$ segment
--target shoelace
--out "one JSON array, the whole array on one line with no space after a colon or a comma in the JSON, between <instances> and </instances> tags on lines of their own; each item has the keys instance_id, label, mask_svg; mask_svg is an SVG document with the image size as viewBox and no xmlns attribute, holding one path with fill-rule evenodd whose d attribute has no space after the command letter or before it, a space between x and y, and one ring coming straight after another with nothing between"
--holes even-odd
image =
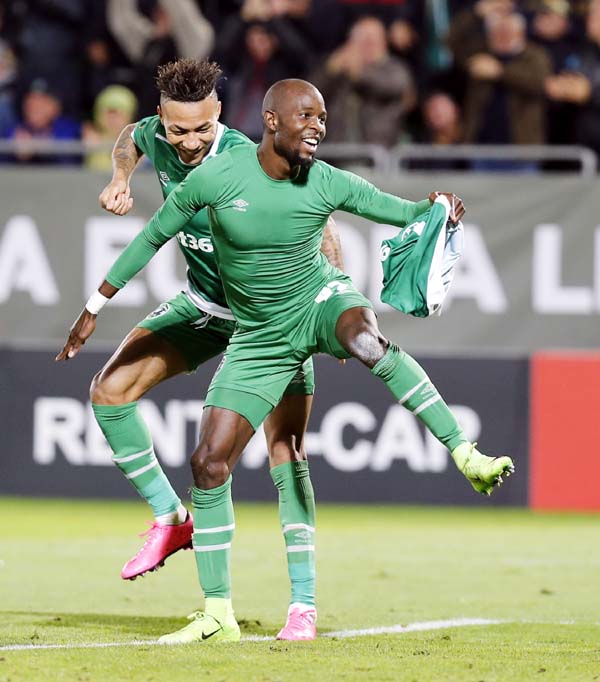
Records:
<instances>
[{"instance_id":1,"label":"shoelace","mask_svg":"<svg viewBox=\"0 0 600 682\"><path fill-rule=\"evenodd\" d=\"M469 454L465 460L463 467L465 470L476 448L478 442L474 442L469 445L471 446Z\"/></svg>"},{"instance_id":2,"label":"shoelace","mask_svg":"<svg viewBox=\"0 0 600 682\"><path fill-rule=\"evenodd\" d=\"M152 545L154 541L158 538L158 533L152 532L161 527L157 522L150 522L146 522L151 526L147 530L139 534L139 537L149 536L144 543L142 547L135 556L138 556L148 547Z\"/></svg>"},{"instance_id":3,"label":"shoelace","mask_svg":"<svg viewBox=\"0 0 600 682\"><path fill-rule=\"evenodd\" d=\"M192 626L196 622L205 619L208 614L204 612L200 611L195 611L187 616L187 618L190 622L185 628ZM213 616L210 616L221 629L223 627L221 623L218 619Z\"/></svg>"},{"instance_id":4,"label":"shoelace","mask_svg":"<svg viewBox=\"0 0 600 682\"><path fill-rule=\"evenodd\" d=\"M314 613L311 611L300 611L296 610L292 612L290 620L300 620L303 625L313 625L315 621L314 618Z\"/></svg>"}]
</instances>

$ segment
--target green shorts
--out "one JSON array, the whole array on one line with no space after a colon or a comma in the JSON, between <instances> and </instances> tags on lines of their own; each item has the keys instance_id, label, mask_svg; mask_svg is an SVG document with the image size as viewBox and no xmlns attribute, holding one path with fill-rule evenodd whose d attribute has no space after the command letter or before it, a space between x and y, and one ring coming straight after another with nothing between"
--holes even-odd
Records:
<instances>
[{"instance_id":1,"label":"green shorts","mask_svg":"<svg viewBox=\"0 0 600 682\"><path fill-rule=\"evenodd\" d=\"M181 352L188 364L189 371L194 372L201 364L225 351L235 328L235 322L214 316L198 309L183 292L169 301L161 304L136 326L145 328L162 337ZM312 358L308 358L289 380L285 390L285 395L312 395L314 391L314 372Z\"/></svg>"},{"instance_id":2,"label":"green shorts","mask_svg":"<svg viewBox=\"0 0 600 682\"><path fill-rule=\"evenodd\" d=\"M256 329L237 328L209 388L205 404L232 410L246 418L255 430L277 404L305 361L314 353L323 352L338 358L350 358L335 336L336 321L344 311L356 307L372 308L370 301L357 290L347 276L341 274L320 291L315 299L292 315L286 316L285 322L272 324Z\"/></svg>"},{"instance_id":3,"label":"green shorts","mask_svg":"<svg viewBox=\"0 0 600 682\"><path fill-rule=\"evenodd\" d=\"M198 309L183 292L170 300L161 304L136 326L148 329L166 340L180 351L185 358L190 372L194 372L198 366L223 352L227 346L235 328L235 322L214 316Z\"/></svg>"}]
</instances>

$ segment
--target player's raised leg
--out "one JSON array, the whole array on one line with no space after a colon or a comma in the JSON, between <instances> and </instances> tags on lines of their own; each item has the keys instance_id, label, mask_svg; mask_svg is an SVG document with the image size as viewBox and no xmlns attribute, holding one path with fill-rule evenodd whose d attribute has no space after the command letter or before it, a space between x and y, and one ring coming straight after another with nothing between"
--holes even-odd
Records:
<instances>
[{"instance_id":1,"label":"player's raised leg","mask_svg":"<svg viewBox=\"0 0 600 682\"><path fill-rule=\"evenodd\" d=\"M176 632L162 636L158 642L162 644L181 644L209 640L217 642L239 641L241 632L235 618L231 599L230 554L231 543L235 526L231 493L231 473L244 448L254 433L254 429L248 420L232 410L210 406L205 408L202 421L200 442L191 459L194 482L192 497L194 524L193 541L199 580L205 597L205 611L191 614L189 624Z\"/></svg>"},{"instance_id":2,"label":"player's raised leg","mask_svg":"<svg viewBox=\"0 0 600 682\"><path fill-rule=\"evenodd\" d=\"M458 468L471 483L476 491L489 496L494 487L502 482L502 475L510 475L515 469L510 457L489 457L477 451L475 444L469 443L456 419L423 369L413 358L397 346L387 341L379 331L374 313L370 308L358 307L345 310L337 319L335 330L336 338L346 351L369 367L374 375L381 378L399 402L421 420L438 440L449 449Z\"/></svg>"},{"instance_id":3,"label":"player's raised leg","mask_svg":"<svg viewBox=\"0 0 600 682\"><path fill-rule=\"evenodd\" d=\"M146 541L140 551L124 566L121 574L124 579L132 579L162 565L167 557L182 548L191 548L192 520L164 473L155 455L150 432L138 409L138 400L152 387L166 379L189 369L185 358L174 346L148 329L136 327L125 339L104 367L93 379L90 391L92 406L96 419L113 452L113 461L142 497L149 503L154 515L154 522L146 533Z\"/></svg>"},{"instance_id":4,"label":"player's raised leg","mask_svg":"<svg viewBox=\"0 0 600 682\"><path fill-rule=\"evenodd\" d=\"M264 425L270 457L271 475L279 493L279 514L287 552L288 571L291 587L291 597L286 623L277 636L279 640L313 640L316 636L315 573L315 499L304 444L304 437L312 403L312 395L302 394L287 394L269 416Z\"/></svg>"}]
</instances>

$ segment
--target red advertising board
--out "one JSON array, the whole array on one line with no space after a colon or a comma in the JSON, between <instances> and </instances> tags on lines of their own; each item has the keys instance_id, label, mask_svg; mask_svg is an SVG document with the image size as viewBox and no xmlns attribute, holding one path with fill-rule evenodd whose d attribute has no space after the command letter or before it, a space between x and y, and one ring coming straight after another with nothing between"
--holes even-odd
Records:
<instances>
[{"instance_id":1,"label":"red advertising board","mask_svg":"<svg viewBox=\"0 0 600 682\"><path fill-rule=\"evenodd\" d=\"M600 510L600 353L546 352L533 355L530 371L530 507L540 509Z\"/></svg>"}]
</instances>

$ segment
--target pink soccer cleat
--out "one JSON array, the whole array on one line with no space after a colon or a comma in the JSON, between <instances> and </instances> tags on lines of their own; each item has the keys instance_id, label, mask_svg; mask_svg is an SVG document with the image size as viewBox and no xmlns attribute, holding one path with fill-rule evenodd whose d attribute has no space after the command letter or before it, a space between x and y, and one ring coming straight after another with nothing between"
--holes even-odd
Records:
<instances>
[{"instance_id":1,"label":"pink soccer cleat","mask_svg":"<svg viewBox=\"0 0 600 682\"><path fill-rule=\"evenodd\" d=\"M287 620L285 625L277 636L276 640L303 641L314 640L316 637L316 628L317 612L314 607L298 603L292 603L288 610Z\"/></svg>"},{"instance_id":2,"label":"pink soccer cleat","mask_svg":"<svg viewBox=\"0 0 600 682\"><path fill-rule=\"evenodd\" d=\"M193 522L189 512L184 523L173 525L162 525L156 522L152 523L150 528L139 536L148 536L143 546L137 554L125 564L121 572L121 577L125 580L131 580L150 571L154 571L163 566L166 559L173 554L181 549L192 549Z\"/></svg>"}]
</instances>

